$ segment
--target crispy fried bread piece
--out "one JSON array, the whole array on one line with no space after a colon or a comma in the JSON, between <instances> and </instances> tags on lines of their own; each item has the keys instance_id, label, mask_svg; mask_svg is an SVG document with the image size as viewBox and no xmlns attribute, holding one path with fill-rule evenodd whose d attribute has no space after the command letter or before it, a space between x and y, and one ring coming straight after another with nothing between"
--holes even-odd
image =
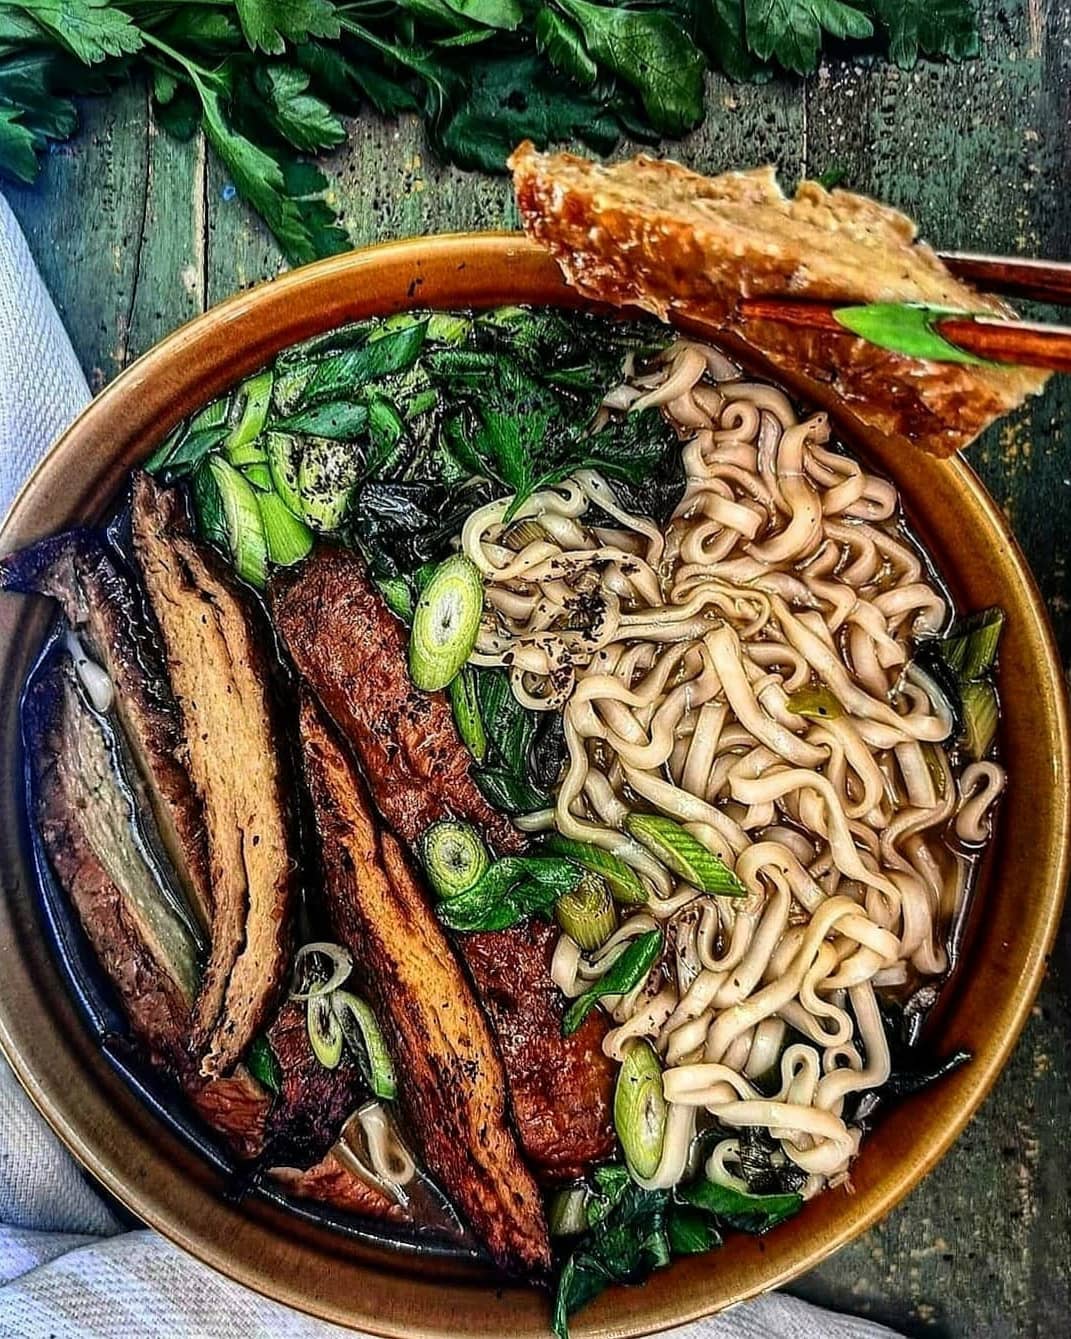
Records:
<instances>
[{"instance_id":1,"label":"crispy fried bread piece","mask_svg":"<svg viewBox=\"0 0 1071 1339\"><path fill-rule=\"evenodd\" d=\"M304 765L320 840L329 909L337 938L350 949L401 1076L401 1097L425 1164L503 1269L528 1274L545 1272L550 1263L549 1241L539 1193L507 1120L505 1072L491 1031L396 838L378 830L363 780L320 706L305 692L300 715Z\"/></svg>"},{"instance_id":2,"label":"crispy fried bread piece","mask_svg":"<svg viewBox=\"0 0 1071 1339\"><path fill-rule=\"evenodd\" d=\"M706 178L675 163L642 156L608 167L570 154L542 154L526 141L510 157L524 231L554 256L568 281L589 297L619 305L637 306L666 319L677 313L719 325L816 388L829 387L860 421L886 436L908 439L943 457L970 443L987 425L1042 389L1048 374L1028 369L974 366L914 359L886 351L851 335L801 329L770 321L739 322L734 311L741 296L776 295L854 303L909 302L1009 315L1007 304L956 279L928 246L916 241L916 225L902 213L866 197L804 180L791 200L783 195L771 166Z\"/></svg>"},{"instance_id":3,"label":"crispy fried bread piece","mask_svg":"<svg viewBox=\"0 0 1071 1339\"><path fill-rule=\"evenodd\" d=\"M170 679L183 719L188 770L205 815L213 894L211 949L195 1011L196 1044L203 1048L202 1073L213 1076L228 1072L247 1048L277 996L287 968L296 867L286 738L273 693L267 648L271 638L249 599L211 548L193 538L182 497L140 473L134 481L133 527L134 547L165 648Z\"/></svg>"}]
</instances>

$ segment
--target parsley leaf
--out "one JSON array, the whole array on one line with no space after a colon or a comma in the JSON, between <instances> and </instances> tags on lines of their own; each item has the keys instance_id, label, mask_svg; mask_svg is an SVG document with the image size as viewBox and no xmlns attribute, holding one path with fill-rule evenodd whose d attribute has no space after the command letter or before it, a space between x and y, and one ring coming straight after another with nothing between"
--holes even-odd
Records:
<instances>
[{"instance_id":1,"label":"parsley leaf","mask_svg":"<svg viewBox=\"0 0 1071 1339\"><path fill-rule=\"evenodd\" d=\"M24 182L32 182L37 175L38 167L33 133L20 121L22 114L20 109L0 105L0 169L4 174Z\"/></svg>"},{"instance_id":2,"label":"parsley leaf","mask_svg":"<svg viewBox=\"0 0 1071 1339\"><path fill-rule=\"evenodd\" d=\"M774 59L787 69L800 74L809 73L816 68L824 31L837 38L869 38L874 33L871 21L861 9L843 0L743 0L748 47L763 61Z\"/></svg>"},{"instance_id":3,"label":"parsley leaf","mask_svg":"<svg viewBox=\"0 0 1071 1339\"><path fill-rule=\"evenodd\" d=\"M979 37L975 13L970 0L871 0L871 7L888 36L890 58L901 68L908 69L916 64L920 50L930 55L960 60L976 56L979 51Z\"/></svg>"},{"instance_id":4,"label":"parsley leaf","mask_svg":"<svg viewBox=\"0 0 1071 1339\"><path fill-rule=\"evenodd\" d=\"M503 171L506 159L520 140L528 137L541 146L577 137L597 151L609 151L619 139L620 126L604 99L578 89L548 70L534 55L488 59L472 72L468 94L448 99L446 109L432 131L433 139L447 157L465 167Z\"/></svg>"},{"instance_id":5,"label":"parsley leaf","mask_svg":"<svg viewBox=\"0 0 1071 1339\"><path fill-rule=\"evenodd\" d=\"M742 0L697 0L695 7L696 35L699 43L729 78L738 81L757 81L770 79L770 71L764 67L748 47L744 28Z\"/></svg>"},{"instance_id":6,"label":"parsley leaf","mask_svg":"<svg viewBox=\"0 0 1071 1339\"><path fill-rule=\"evenodd\" d=\"M544 54L558 70L569 77L582 87L587 88L594 84L598 75L598 67L587 51L579 31L559 13L547 6L542 6L536 17L534 32L537 49Z\"/></svg>"},{"instance_id":7,"label":"parsley leaf","mask_svg":"<svg viewBox=\"0 0 1071 1339\"><path fill-rule=\"evenodd\" d=\"M208 139L231 175L236 187L264 218L289 256L300 264L348 248L348 238L334 223L332 213L319 198L328 185L323 175L310 165L289 163L255 143L236 128L229 118L226 99L217 82L195 75L194 81L202 104L204 129Z\"/></svg>"},{"instance_id":8,"label":"parsley leaf","mask_svg":"<svg viewBox=\"0 0 1071 1339\"><path fill-rule=\"evenodd\" d=\"M679 136L695 126L703 116L703 58L680 23L668 13L655 9L634 9L598 4L585 0L558 0L558 7L576 21L591 57L637 90L652 127L663 134Z\"/></svg>"},{"instance_id":9,"label":"parsley leaf","mask_svg":"<svg viewBox=\"0 0 1071 1339\"><path fill-rule=\"evenodd\" d=\"M254 80L255 86L263 98L266 115L279 134L298 149L307 151L335 147L345 140L345 129L326 102L308 92L310 78L307 73L288 65L275 64L257 69Z\"/></svg>"},{"instance_id":10,"label":"parsley leaf","mask_svg":"<svg viewBox=\"0 0 1071 1339\"><path fill-rule=\"evenodd\" d=\"M303 42L310 37L338 38L340 30L338 16L330 0L235 0L238 16L245 36L251 48L275 55L284 54L286 41Z\"/></svg>"},{"instance_id":11,"label":"parsley leaf","mask_svg":"<svg viewBox=\"0 0 1071 1339\"><path fill-rule=\"evenodd\" d=\"M143 44L142 34L128 15L111 5L111 0L19 0L20 7L32 15L33 19L57 39L59 43L86 64L97 64L109 58L137 52Z\"/></svg>"}]
</instances>

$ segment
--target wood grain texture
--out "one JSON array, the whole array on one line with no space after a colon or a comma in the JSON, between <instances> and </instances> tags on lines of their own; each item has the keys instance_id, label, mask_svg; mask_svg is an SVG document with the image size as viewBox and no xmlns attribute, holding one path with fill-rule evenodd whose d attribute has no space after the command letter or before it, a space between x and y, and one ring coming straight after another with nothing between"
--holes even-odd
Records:
<instances>
[{"instance_id":1,"label":"wood grain texture","mask_svg":"<svg viewBox=\"0 0 1071 1339\"><path fill-rule=\"evenodd\" d=\"M949 249L1036 254L1071 260L1071 13L1062 0L981 0L985 56L966 66L926 65L908 74L879 64L826 65L807 86L781 80L757 89L712 80L712 113L705 128L669 151L692 168L712 172L774 160L785 182L840 166L848 187L873 193L915 215L926 237ZM923 1186L882 1224L796 1285L801 1295L878 1319L910 1335L958 1339L1046 1339L1064 1332L1071 1309L1071 1174L1064 1145L1071 1112L1071 930L1066 922L1048 980L1013 1060L974 1124ZM153 133L141 94L131 88L108 105L86 105L82 138L53 157L36 189L6 189L93 383L100 384L162 334L208 304L280 270L280 252L263 228L227 190L226 177L199 144L179 145ZM420 233L508 225L515 220L506 180L468 175L431 161L415 120L385 123L370 117L358 121L332 165L345 221L356 244ZM1071 379L1057 379L1041 399L990 431L971 450L972 461L1013 522L1047 600L1065 660L1071 655L1071 601L1066 538L1071 532Z\"/></svg>"}]
</instances>

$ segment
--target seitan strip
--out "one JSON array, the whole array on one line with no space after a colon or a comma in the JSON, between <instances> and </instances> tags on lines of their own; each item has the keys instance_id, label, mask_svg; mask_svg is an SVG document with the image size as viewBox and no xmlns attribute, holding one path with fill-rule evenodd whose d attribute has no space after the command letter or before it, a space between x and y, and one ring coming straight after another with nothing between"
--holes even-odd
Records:
<instances>
[{"instance_id":1,"label":"seitan strip","mask_svg":"<svg viewBox=\"0 0 1071 1339\"><path fill-rule=\"evenodd\" d=\"M852 335L803 330L772 321L739 321L734 313L742 296L773 295L836 301L843 304L913 302L1006 316L1015 314L1002 300L979 292L953 276L930 247L916 240L916 225L904 214L866 197L804 180L790 199L781 192L772 166L707 178L672 162L641 156L608 167L567 153L542 154L526 141L510 158L524 231L553 254L568 282L592 299L649 310L663 319L684 315L723 327L739 340L801 378L823 404L832 392L861 422L885 436L917 443L943 457L969 444L986 426L1044 388L1048 374L1028 369L974 366L914 359L883 350Z\"/></svg>"},{"instance_id":2,"label":"seitan strip","mask_svg":"<svg viewBox=\"0 0 1071 1339\"><path fill-rule=\"evenodd\" d=\"M47 594L59 602L68 625L77 632L90 657L105 669L113 684L117 715L140 774L163 847L180 880L186 899L206 931L211 924L212 906L203 815L182 761L184 748L180 714L171 689L153 621L137 584L127 576L94 532L79 530L53 537L0 561L0 589Z\"/></svg>"},{"instance_id":3,"label":"seitan strip","mask_svg":"<svg viewBox=\"0 0 1071 1339\"><path fill-rule=\"evenodd\" d=\"M488 803L471 778L472 758L460 742L445 694L414 691L407 672L405 634L368 577L364 563L351 549L321 544L302 564L279 570L271 582L270 599L274 621L297 668L314 689L324 707L357 750L378 806L389 824L409 842L446 813L479 825L499 850L516 851L523 848L522 835Z\"/></svg>"},{"instance_id":4,"label":"seitan strip","mask_svg":"<svg viewBox=\"0 0 1071 1339\"><path fill-rule=\"evenodd\" d=\"M390 833L378 833L362 780L320 707L309 694L303 694L300 719L305 774L313 802L335 935L350 949L383 1029L401 1078L401 1097L425 1164L490 1251L500 1268L528 1274L545 1272L550 1264L549 1242L538 1189L522 1157L506 1117L506 1081L498 1051L486 1021L399 844Z\"/></svg>"},{"instance_id":5,"label":"seitan strip","mask_svg":"<svg viewBox=\"0 0 1071 1339\"><path fill-rule=\"evenodd\" d=\"M250 600L211 549L192 538L183 500L142 473L134 479L133 543L165 648L170 679L182 714L190 775L205 814L214 905L210 956L195 1011L195 1043L204 1050L202 1073L215 1076L231 1070L262 1024L287 972L296 866L285 739L270 682L269 637Z\"/></svg>"},{"instance_id":6,"label":"seitan strip","mask_svg":"<svg viewBox=\"0 0 1071 1339\"><path fill-rule=\"evenodd\" d=\"M471 758L460 739L444 695L419 693L408 678L405 632L373 587L361 558L351 550L321 545L299 566L276 574L270 599L276 626L299 670L357 754L378 810L412 849L429 824L453 814L481 826L500 848L516 849L519 834L483 800L470 777ZM552 927L524 925L493 933L457 936L454 942L466 964L496 1032L507 1073L515 1123L527 1158L544 1178L555 1180L578 1173L611 1155L616 1143L610 1112L614 1067L600 1047L608 1026L603 1011L594 1011L576 1035L562 1036L563 998L551 979L549 966L555 935Z\"/></svg>"}]
</instances>

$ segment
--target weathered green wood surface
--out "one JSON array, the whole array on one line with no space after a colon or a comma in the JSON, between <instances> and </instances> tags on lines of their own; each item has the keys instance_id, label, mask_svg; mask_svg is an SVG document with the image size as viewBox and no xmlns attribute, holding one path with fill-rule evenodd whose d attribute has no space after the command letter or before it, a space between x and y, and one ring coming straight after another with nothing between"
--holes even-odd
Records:
<instances>
[{"instance_id":1,"label":"weathered green wood surface","mask_svg":"<svg viewBox=\"0 0 1071 1339\"><path fill-rule=\"evenodd\" d=\"M984 0L984 60L960 67L927 66L907 74L879 65L826 67L808 86L781 82L759 89L714 82L710 123L672 153L707 172L775 160L786 181L841 166L848 184L906 208L942 246L1071 257L1071 9L1061 0ZM1071 936L1066 925L1048 979L1015 1057L982 1111L945 1161L887 1221L796 1285L804 1296L880 1319L908 1334L975 1339L1065 1336L1071 1328L1071 1186L1068 1151ZM199 142L181 146L156 132L142 92L130 87L106 105L88 105L81 138L52 158L37 188L7 191L93 385L99 387L167 331L235 290L278 272L281 262L273 241L238 201L224 198L225 175ZM333 166L347 224L356 244L426 232L501 226L514 220L506 183L442 168L429 160L414 122L386 124L369 117L357 123ZM1032 407L997 428L973 449L972 459L1012 520L1048 601L1066 661L1071 652L1067 545L1071 532L1071 380L1065 378Z\"/></svg>"}]
</instances>

